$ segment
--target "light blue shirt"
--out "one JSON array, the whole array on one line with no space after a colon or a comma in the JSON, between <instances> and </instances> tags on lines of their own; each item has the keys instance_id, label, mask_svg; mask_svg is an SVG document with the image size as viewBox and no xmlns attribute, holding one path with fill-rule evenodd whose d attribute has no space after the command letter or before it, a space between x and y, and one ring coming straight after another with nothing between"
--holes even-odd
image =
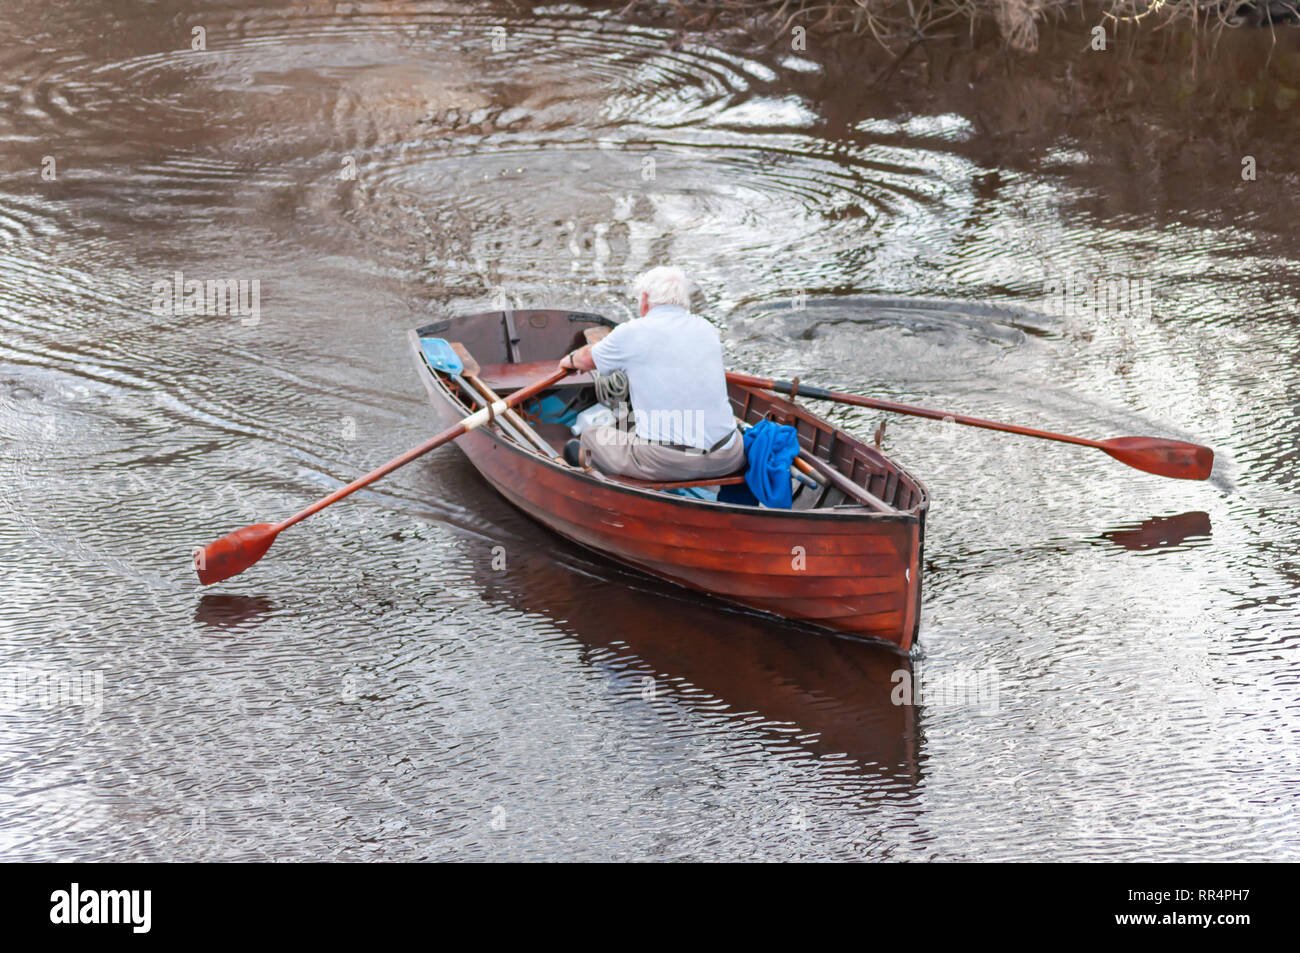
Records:
<instances>
[{"instance_id":1,"label":"light blue shirt","mask_svg":"<svg viewBox=\"0 0 1300 953\"><path fill-rule=\"evenodd\" d=\"M621 369L627 375L637 434L651 440L708 449L729 434L736 435L736 422L727 392L720 337L709 322L676 305L659 305L649 310L645 316L623 323L592 348L591 354L598 371L604 375Z\"/></svg>"}]
</instances>

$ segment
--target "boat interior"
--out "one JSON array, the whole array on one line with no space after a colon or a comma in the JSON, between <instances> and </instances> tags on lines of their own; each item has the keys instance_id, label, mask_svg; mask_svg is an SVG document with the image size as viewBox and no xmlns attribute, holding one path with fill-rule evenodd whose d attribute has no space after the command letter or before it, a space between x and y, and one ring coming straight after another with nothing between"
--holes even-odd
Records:
<instances>
[{"instance_id":1,"label":"boat interior","mask_svg":"<svg viewBox=\"0 0 1300 953\"><path fill-rule=\"evenodd\" d=\"M447 394L468 414L553 372L563 355L606 334L616 323L596 314L548 310L487 313L433 323L412 332L414 345ZM791 469L793 510L830 509L897 516L925 509L928 497L922 485L873 446L858 440L785 397L761 389L730 383L728 389L738 422L743 429L765 418L796 428L802 450ZM562 456L564 444L573 437L576 416L599 405L595 376L590 373L576 373L486 425L498 438L566 466ZM651 482L618 475L603 475L606 480L642 489L713 501L721 488L744 484L743 471L722 477L695 481ZM429 348L438 338L454 343L466 367L460 375L434 372Z\"/></svg>"}]
</instances>

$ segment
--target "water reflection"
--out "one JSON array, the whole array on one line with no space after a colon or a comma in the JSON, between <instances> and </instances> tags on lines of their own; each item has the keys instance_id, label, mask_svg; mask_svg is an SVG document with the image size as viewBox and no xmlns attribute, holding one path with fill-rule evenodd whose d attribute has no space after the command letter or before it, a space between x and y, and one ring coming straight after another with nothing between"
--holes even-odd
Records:
<instances>
[{"instance_id":1,"label":"water reflection","mask_svg":"<svg viewBox=\"0 0 1300 953\"><path fill-rule=\"evenodd\" d=\"M1300 276L1289 126L1263 105L1235 139L1204 109L1195 144L1184 111L1120 125L1062 105L1055 73L1067 67L1132 111L1134 74L1060 48L1004 74L961 42L927 44L938 86L862 89L863 61L673 32L572 6L420 1L367 6L235 0L213 11L181 0L145 5L10 0L0 8L0 591L0 650L6 670L104 675L103 729L21 698L0 713L5 792L43 792L0 810L0 853L26 858L721 858L1296 859L1294 650L1300 643L1300 472L1296 464ZM919 662L727 611L576 554L502 503L451 449L428 457L286 534L251 573L214 592L197 592L186 560L192 546L237 526L283 516L430 435L404 332L441 316L515 303L627 314L624 284L639 267L672 259L692 270L733 367L1084 436L1164 435L1213 445L1224 468L1206 485L1159 480L1090 451L891 416L883 445L931 489ZM150 286L179 272L198 279L260 281L261 317L153 313ZM895 671L995 672L997 707L892 705ZM1074 279L1142 288L1137 308L1047 294ZM884 415L831 405L825 415L866 437ZM1294 69L1266 44L1234 64ZM1258 157L1258 181L1240 179L1241 141ZM510 571L493 573L488 551L506 546ZM200 24L209 48L188 49Z\"/></svg>"},{"instance_id":2,"label":"water reflection","mask_svg":"<svg viewBox=\"0 0 1300 953\"><path fill-rule=\"evenodd\" d=\"M542 612L590 649L589 663L645 691L663 693L682 705L724 709L741 723L761 719L768 737L796 745L818 756L846 755L871 773L911 786L919 783L916 707L896 704L890 699L901 672L911 676L912 660L880 646L798 630L743 613L724 610L663 584L609 567L583 566L587 556L573 553L563 560L531 560L520 568L498 573L482 563L476 576L486 599L531 613ZM593 568L612 580L597 593L575 566L589 574Z\"/></svg>"},{"instance_id":3,"label":"water reflection","mask_svg":"<svg viewBox=\"0 0 1300 953\"><path fill-rule=\"evenodd\" d=\"M276 605L270 598L220 592L206 592L195 602L194 621L210 628L221 629L241 629L254 627L275 611Z\"/></svg>"},{"instance_id":4,"label":"water reflection","mask_svg":"<svg viewBox=\"0 0 1300 953\"><path fill-rule=\"evenodd\" d=\"M1138 523L1124 525L1101 534L1101 538L1131 551L1142 552L1177 548L1192 539L1190 546L1206 545L1211 537L1211 522L1208 512L1194 511L1171 516L1156 516Z\"/></svg>"}]
</instances>

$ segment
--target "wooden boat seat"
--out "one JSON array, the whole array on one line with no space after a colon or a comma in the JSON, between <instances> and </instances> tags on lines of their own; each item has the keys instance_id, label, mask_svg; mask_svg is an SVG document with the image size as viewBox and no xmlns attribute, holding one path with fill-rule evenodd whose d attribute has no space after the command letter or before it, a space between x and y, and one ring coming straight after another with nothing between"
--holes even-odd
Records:
<instances>
[{"instance_id":1,"label":"wooden boat seat","mask_svg":"<svg viewBox=\"0 0 1300 953\"><path fill-rule=\"evenodd\" d=\"M607 479L632 486L647 489L662 490L703 486L716 486L740 484L744 482L744 474L741 472L725 476L683 481L671 481L665 482L644 480L622 475L604 474Z\"/></svg>"},{"instance_id":2,"label":"wooden boat seat","mask_svg":"<svg viewBox=\"0 0 1300 953\"><path fill-rule=\"evenodd\" d=\"M527 363L511 363L482 365L477 376L487 386L500 394L520 389L553 372L557 365L557 361L542 361ZM560 387L592 384L592 375L588 372L578 372L568 376L555 385Z\"/></svg>"}]
</instances>

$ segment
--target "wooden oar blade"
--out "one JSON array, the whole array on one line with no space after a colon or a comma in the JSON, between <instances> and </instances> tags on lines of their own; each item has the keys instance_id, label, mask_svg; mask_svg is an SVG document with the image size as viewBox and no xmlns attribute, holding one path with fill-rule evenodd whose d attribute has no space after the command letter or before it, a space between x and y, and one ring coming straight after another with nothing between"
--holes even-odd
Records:
<instances>
[{"instance_id":1,"label":"wooden oar blade","mask_svg":"<svg viewBox=\"0 0 1300 953\"><path fill-rule=\"evenodd\" d=\"M476 377L480 374L480 366L464 345L458 342L449 342L449 346L455 354L460 360L462 365L461 374Z\"/></svg>"},{"instance_id":2,"label":"wooden oar blade","mask_svg":"<svg viewBox=\"0 0 1300 953\"><path fill-rule=\"evenodd\" d=\"M264 523L245 527L215 541L195 553L194 564L201 584L210 585L237 575L259 560L267 552L279 531L271 524Z\"/></svg>"},{"instance_id":3,"label":"wooden oar blade","mask_svg":"<svg viewBox=\"0 0 1300 953\"><path fill-rule=\"evenodd\" d=\"M1140 470L1172 478L1192 480L1205 480L1210 476L1213 465L1214 455L1210 448L1194 444L1148 437L1131 436L1102 441L1100 447L1110 456Z\"/></svg>"}]
</instances>

